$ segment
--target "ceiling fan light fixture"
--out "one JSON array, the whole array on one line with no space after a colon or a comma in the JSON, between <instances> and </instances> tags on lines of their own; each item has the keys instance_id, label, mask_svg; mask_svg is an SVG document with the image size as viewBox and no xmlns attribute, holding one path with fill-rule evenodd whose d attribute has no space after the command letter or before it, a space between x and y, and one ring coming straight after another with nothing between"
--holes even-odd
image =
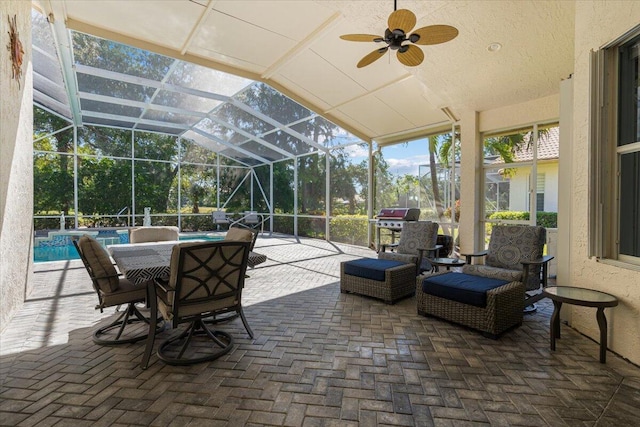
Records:
<instances>
[{"instance_id":1,"label":"ceiling fan light fixture","mask_svg":"<svg viewBox=\"0 0 640 427\"><path fill-rule=\"evenodd\" d=\"M424 59L424 52L416 45L433 45L447 42L458 36L458 29L448 25L431 25L413 30L417 21L415 14L408 9L396 9L396 1L394 1L394 11L389 15L388 24L383 37L367 34L347 34L339 36L342 40L361 42L384 42L387 46L373 51L366 55L358 62L357 67L361 68L375 62L385 52L390 49L396 51L398 59L405 66L416 66L422 63Z\"/></svg>"}]
</instances>

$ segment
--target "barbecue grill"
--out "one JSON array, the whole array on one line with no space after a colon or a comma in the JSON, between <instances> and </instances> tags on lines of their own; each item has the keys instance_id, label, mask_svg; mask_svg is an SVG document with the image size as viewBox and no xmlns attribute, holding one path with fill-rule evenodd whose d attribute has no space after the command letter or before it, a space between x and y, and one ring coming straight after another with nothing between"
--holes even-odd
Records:
<instances>
[{"instance_id":1,"label":"barbecue grill","mask_svg":"<svg viewBox=\"0 0 640 427\"><path fill-rule=\"evenodd\" d=\"M380 233L381 229L385 229L391 231L392 243L395 243L395 233L400 232L407 221L419 221L420 209L416 208L382 208L379 213L375 217L376 237L378 249L380 246Z\"/></svg>"}]
</instances>

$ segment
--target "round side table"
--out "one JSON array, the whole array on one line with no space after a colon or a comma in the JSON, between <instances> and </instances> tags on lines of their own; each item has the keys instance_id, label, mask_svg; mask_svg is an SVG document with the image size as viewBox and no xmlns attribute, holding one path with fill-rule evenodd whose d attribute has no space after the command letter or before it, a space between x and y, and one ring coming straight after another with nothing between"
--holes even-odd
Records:
<instances>
[{"instance_id":1,"label":"round side table","mask_svg":"<svg viewBox=\"0 0 640 427\"><path fill-rule=\"evenodd\" d=\"M600 363L606 363L607 335L607 323L603 308L610 307L614 307L618 305L618 300L615 296L599 291L584 288L564 286L555 286L543 288L543 294L551 299L554 305L554 310L550 322L550 347L553 352L556 349L555 340L560 337L560 310L563 303L588 307L593 307L597 309L596 316L600 332Z\"/></svg>"},{"instance_id":2,"label":"round side table","mask_svg":"<svg viewBox=\"0 0 640 427\"><path fill-rule=\"evenodd\" d=\"M429 258L429 262L435 267L434 270L438 272L438 267L445 267L449 271L451 267L460 267L466 264L465 260L454 258Z\"/></svg>"}]
</instances>

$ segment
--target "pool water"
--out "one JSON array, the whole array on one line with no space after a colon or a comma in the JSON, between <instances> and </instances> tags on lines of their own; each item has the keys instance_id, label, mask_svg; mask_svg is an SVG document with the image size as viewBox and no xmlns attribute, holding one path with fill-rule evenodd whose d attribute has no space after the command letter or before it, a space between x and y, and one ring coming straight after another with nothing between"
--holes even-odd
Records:
<instances>
[{"instance_id":1,"label":"pool water","mask_svg":"<svg viewBox=\"0 0 640 427\"><path fill-rule=\"evenodd\" d=\"M70 239L68 244L46 246L42 245L34 247L34 262L48 262L53 261L76 260L81 258ZM202 240L215 241L223 239L219 236L195 235L182 235L178 238L181 240ZM99 239L104 246L118 243L110 239Z\"/></svg>"}]
</instances>

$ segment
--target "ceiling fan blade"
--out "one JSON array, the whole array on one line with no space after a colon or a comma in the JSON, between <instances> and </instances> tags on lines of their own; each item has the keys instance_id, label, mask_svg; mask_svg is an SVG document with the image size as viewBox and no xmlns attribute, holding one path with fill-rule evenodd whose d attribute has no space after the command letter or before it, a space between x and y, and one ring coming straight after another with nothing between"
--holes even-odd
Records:
<instances>
[{"instance_id":1,"label":"ceiling fan blade","mask_svg":"<svg viewBox=\"0 0 640 427\"><path fill-rule=\"evenodd\" d=\"M407 47L407 49L398 50L397 55L398 60L403 64L407 66L416 66L422 63L424 59L424 52L419 47L411 45L406 45L402 48Z\"/></svg>"},{"instance_id":2,"label":"ceiling fan blade","mask_svg":"<svg viewBox=\"0 0 640 427\"><path fill-rule=\"evenodd\" d=\"M357 67L357 68L361 68L368 65L372 63L384 55L384 54L388 49L388 47L384 47L373 51L365 56L358 62Z\"/></svg>"},{"instance_id":3,"label":"ceiling fan blade","mask_svg":"<svg viewBox=\"0 0 640 427\"><path fill-rule=\"evenodd\" d=\"M433 45L447 42L455 38L459 34L458 30L454 27L446 25L432 25L416 29L410 37L416 34L420 36L419 40L413 43L420 45Z\"/></svg>"},{"instance_id":4,"label":"ceiling fan blade","mask_svg":"<svg viewBox=\"0 0 640 427\"><path fill-rule=\"evenodd\" d=\"M415 14L409 10L405 9L400 9L391 13L388 19L388 28L392 31L396 29L401 29L407 34L413 29L416 24L417 20Z\"/></svg>"},{"instance_id":5,"label":"ceiling fan blade","mask_svg":"<svg viewBox=\"0 0 640 427\"><path fill-rule=\"evenodd\" d=\"M382 37L378 35L362 34L346 34L340 36L341 39L349 41L364 42L372 42L377 40L378 39L382 40Z\"/></svg>"}]
</instances>

